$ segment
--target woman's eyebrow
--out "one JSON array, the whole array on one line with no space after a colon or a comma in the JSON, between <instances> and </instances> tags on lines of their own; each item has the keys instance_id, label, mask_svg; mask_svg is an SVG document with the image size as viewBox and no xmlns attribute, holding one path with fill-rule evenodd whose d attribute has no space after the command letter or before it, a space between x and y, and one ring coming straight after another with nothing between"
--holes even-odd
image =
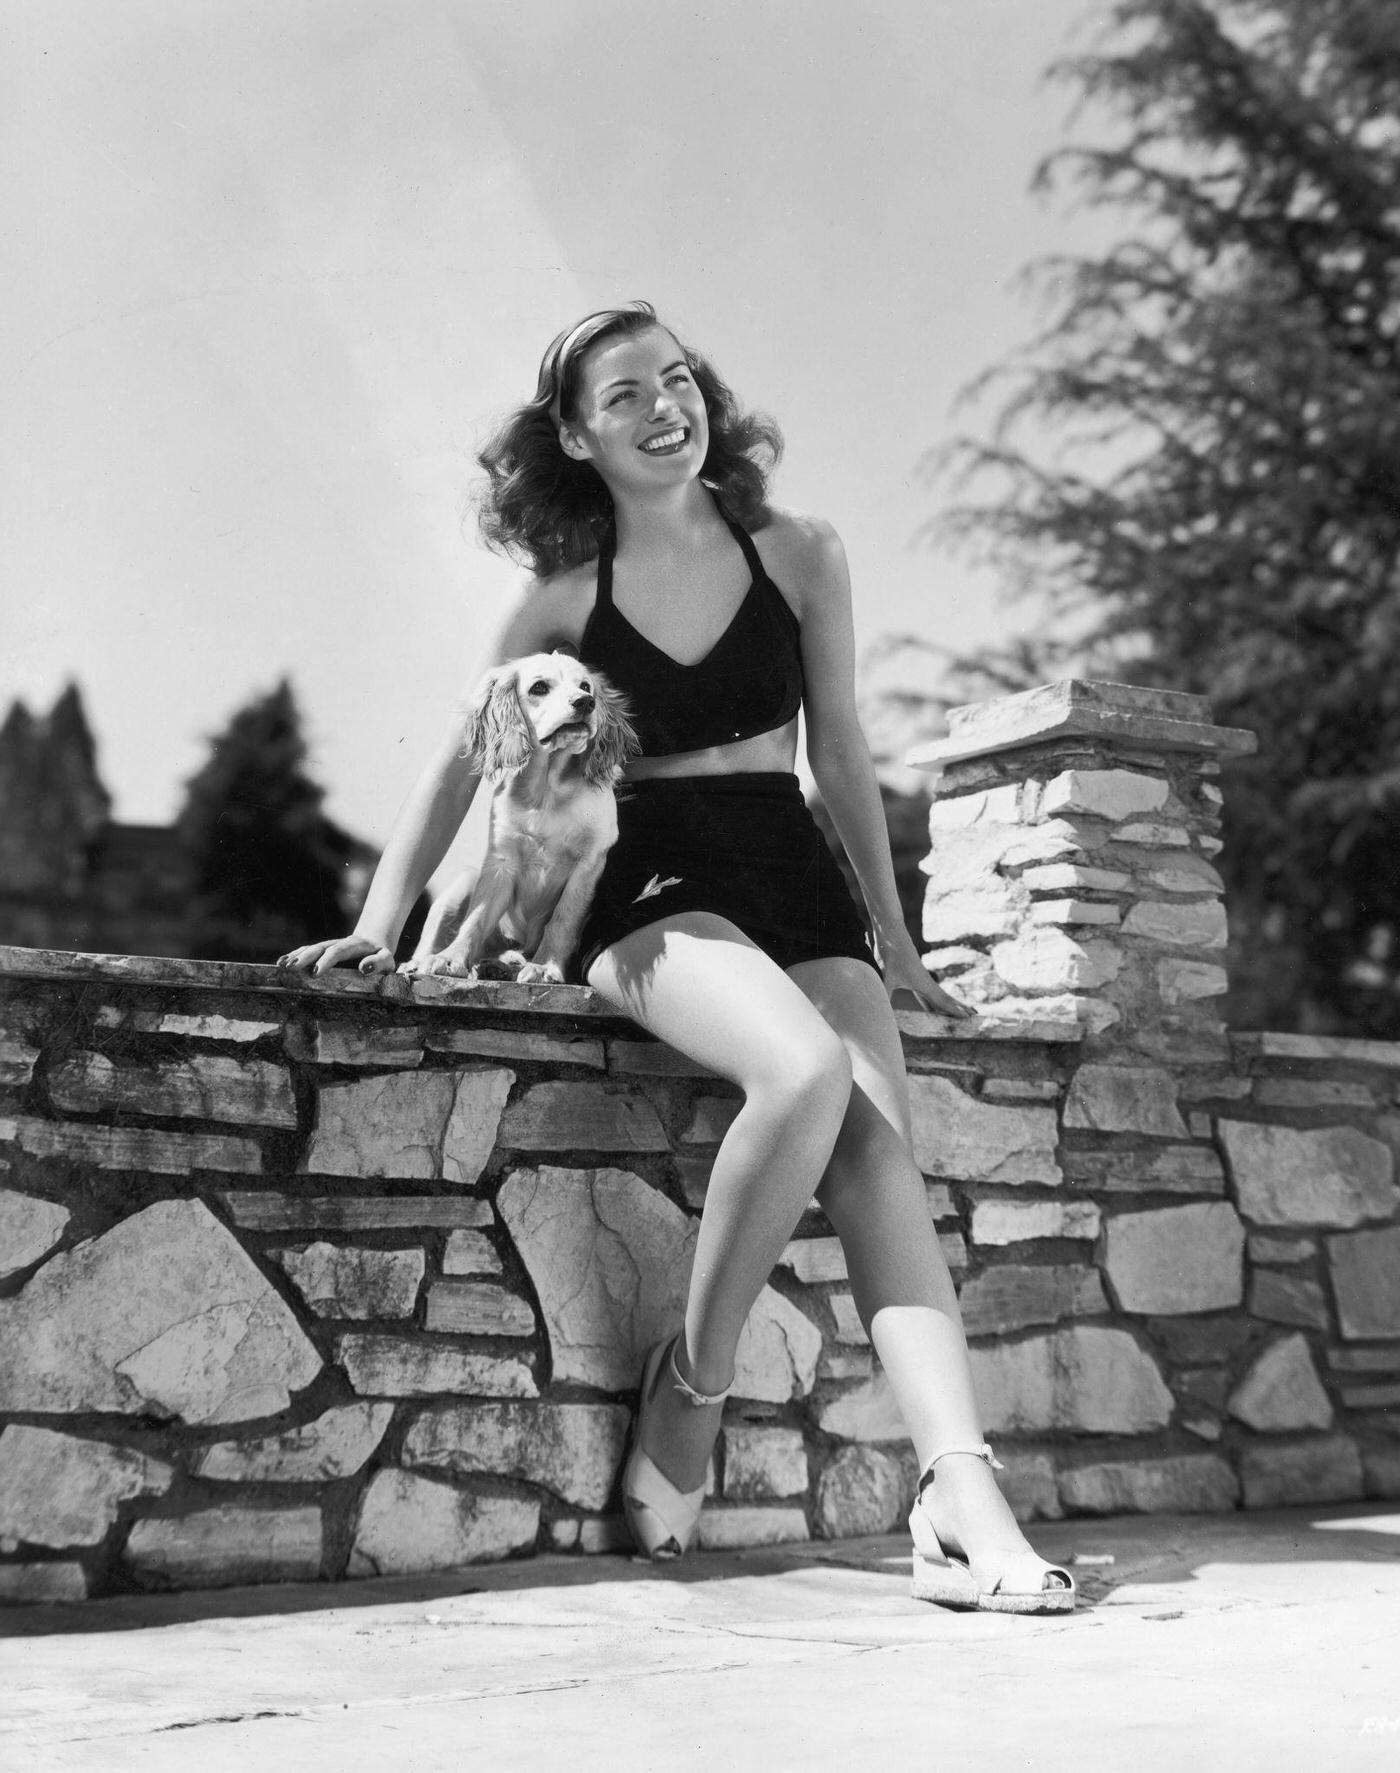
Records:
<instances>
[{"instance_id":1,"label":"woman's eyebrow","mask_svg":"<svg viewBox=\"0 0 1400 1773\"><path fill-rule=\"evenodd\" d=\"M616 387L637 385L637 378L617 378L602 387L598 392L605 393ZM689 369L689 363L684 359L678 359L664 367L659 373L664 376L677 369Z\"/></svg>"}]
</instances>

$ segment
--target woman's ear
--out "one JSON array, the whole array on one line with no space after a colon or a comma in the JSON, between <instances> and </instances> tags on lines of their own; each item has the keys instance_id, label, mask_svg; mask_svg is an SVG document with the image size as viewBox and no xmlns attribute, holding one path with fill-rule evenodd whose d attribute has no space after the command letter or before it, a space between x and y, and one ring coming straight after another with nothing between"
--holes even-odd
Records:
<instances>
[{"instance_id":1,"label":"woman's ear","mask_svg":"<svg viewBox=\"0 0 1400 1773\"><path fill-rule=\"evenodd\" d=\"M627 703L621 694L595 674L594 686L597 711L597 731L586 758L585 779L590 785L610 787L614 784L628 758L640 751L640 742L627 717Z\"/></svg>"},{"instance_id":2,"label":"woman's ear","mask_svg":"<svg viewBox=\"0 0 1400 1773\"><path fill-rule=\"evenodd\" d=\"M513 665L504 665L488 673L478 688L469 710L465 730L466 747L484 777L495 780L519 771L529 760L532 749L532 737L516 688L516 672Z\"/></svg>"},{"instance_id":3,"label":"woman's ear","mask_svg":"<svg viewBox=\"0 0 1400 1773\"><path fill-rule=\"evenodd\" d=\"M560 423L559 436L560 445L565 454L575 461L583 462L591 460L592 451L585 439L567 423Z\"/></svg>"}]
</instances>

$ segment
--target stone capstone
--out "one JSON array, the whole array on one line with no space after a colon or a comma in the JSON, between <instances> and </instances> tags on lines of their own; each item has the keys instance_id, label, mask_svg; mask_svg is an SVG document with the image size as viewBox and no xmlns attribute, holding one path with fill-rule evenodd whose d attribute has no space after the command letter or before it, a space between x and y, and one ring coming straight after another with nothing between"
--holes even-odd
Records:
<instances>
[{"instance_id":1,"label":"stone capstone","mask_svg":"<svg viewBox=\"0 0 1400 1773\"><path fill-rule=\"evenodd\" d=\"M356 1319L406 1317L412 1314L426 1265L422 1248L380 1249L317 1242L303 1250L285 1249L272 1252L308 1303L321 1316Z\"/></svg>"},{"instance_id":2,"label":"stone capstone","mask_svg":"<svg viewBox=\"0 0 1400 1773\"><path fill-rule=\"evenodd\" d=\"M1148 1432L1164 1425L1172 1417L1173 1399L1153 1359L1122 1329L1082 1325L970 1352L975 1386L986 1432L1036 1432L1055 1429L1124 1434Z\"/></svg>"},{"instance_id":3,"label":"stone capstone","mask_svg":"<svg viewBox=\"0 0 1400 1773\"><path fill-rule=\"evenodd\" d=\"M352 1080L324 1082L319 1086L316 1123L300 1170L305 1173L360 1177L443 1178L469 1186L477 1181L494 1148L515 1073L502 1067L463 1071L403 1072Z\"/></svg>"},{"instance_id":4,"label":"stone capstone","mask_svg":"<svg viewBox=\"0 0 1400 1773\"><path fill-rule=\"evenodd\" d=\"M1239 1460L1245 1508L1272 1508L1357 1500L1363 1495L1363 1468L1356 1442L1344 1435L1328 1435L1292 1443L1259 1443L1244 1446Z\"/></svg>"},{"instance_id":5,"label":"stone capstone","mask_svg":"<svg viewBox=\"0 0 1400 1773\"><path fill-rule=\"evenodd\" d=\"M532 1371L523 1360L470 1351L409 1336L352 1333L339 1337L336 1351L355 1391L362 1396L421 1396L441 1393L488 1397L531 1398L539 1395Z\"/></svg>"},{"instance_id":6,"label":"stone capstone","mask_svg":"<svg viewBox=\"0 0 1400 1773\"><path fill-rule=\"evenodd\" d=\"M242 1441L214 1443L199 1453L192 1466L196 1475L207 1480L233 1482L316 1483L348 1478L363 1467L382 1440L395 1409L391 1402L361 1402L331 1408L310 1423L272 1435Z\"/></svg>"},{"instance_id":7,"label":"stone capstone","mask_svg":"<svg viewBox=\"0 0 1400 1773\"><path fill-rule=\"evenodd\" d=\"M58 1547L97 1544L115 1522L120 1502L139 1496L165 1493L175 1474L170 1466L131 1449L32 1426L12 1425L0 1433L0 1549L13 1552L22 1543Z\"/></svg>"},{"instance_id":8,"label":"stone capstone","mask_svg":"<svg viewBox=\"0 0 1400 1773\"><path fill-rule=\"evenodd\" d=\"M909 1078L915 1160L923 1173L961 1180L1058 1183L1062 1178L1055 1156L1058 1136L1055 1111L1048 1107L989 1104L972 1097L942 1077L916 1074Z\"/></svg>"},{"instance_id":9,"label":"stone capstone","mask_svg":"<svg viewBox=\"0 0 1400 1773\"><path fill-rule=\"evenodd\" d=\"M1211 1202L1114 1215L1107 1222L1104 1270L1123 1311L1169 1315L1216 1310L1239 1304L1243 1297L1243 1228L1232 1206L1224 1202Z\"/></svg>"},{"instance_id":10,"label":"stone capstone","mask_svg":"<svg viewBox=\"0 0 1400 1773\"><path fill-rule=\"evenodd\" d=\"M1259 1432L1329 1427L1333 1419L1333 1409L1319 1377L1304 1334L1298 1332L1275 1341L1258 1356L1228 1400L1229 1413Z\"/></svg>"},{"instance_id":11,"label":"stone capstone","mask_svg":"<svg viewBox=\"0 0 1400 1773\"><path fill-rule=\"evenodd\" d=\"M1229 1464L1216 1454L1189 1454L1164 1458L1099 1463L1061 1471L1060 1494L1065 1507L1077 1513L1114 1514L1129 1512L1162 1513L1224 1512L1235 1508L1239 1498L1239 1484Z\"/></svg>"},{"instance_id":12,"label":"stone capstone","mask_svg":"<svg viewBox=\"0 0 1400 1773\"><path fill-rule=\"evenodd\" d=\"M899 1525L907 1505L903 1473L898 1460L872 1446L850 1446L842 1449L824 1468L818 1481L816 1503L816 1531L822 1538L833 1539L860 1537L889 1533Z\"/></svg>"},{"instance_id":13,"label":"stone capstone","mask_svg":"<svg viewBox=\"0 0 1400 1773\"><path fill-rule=\"evenodd\" d=\"M69 1210L55 1203L14 1190L0 1188L0 1280L35 1263L59 1242L71 1216Z\"/></svg>"},{"instance_id":14,"label":"stone capstone","mask_svg":"<svg viewBox=\"0 0 1400 1773\"><path fill-rule=\"evenodd\" d=\"M1172 1077L1161 1068L1090 1064L1079 1067L1071 1083L1064 1110L1064 1127L1105 1132L1129 1132L1168 1139L1185 1139L1188 1130L1176 1106L1176 1086Z\"/></svg>"},{"instance_id":15,"label":"stone capstone","mask_svg":"<svg viewBox=\"0 0 1400 1773\"><path fill-rule=\"evenodd\" d=\"M50 1096L59 1108L81 1112L105 1112L117 1109L152 1116L187 1117L293 1129L298 1122L288 1069L266 1061L202 1054L148 1064L117 1064L105 1054L82 1051L54 1066L49 1083Z\"/></svg>"},{"instance_id":16,"label":"stone capstone","mask_svg":"<svg viewBox=\"0 0 1400 1773\"><path fill-rule=\"evenodd\" d=\"M983 1270L965 1282L958 1299L965 1329L969 1337L1005 1334L1031 1325L1053 1323L1067 1317L1089 1316L1109 1310L1097 1270L1083 1265L1040 1265L1002 1264Z\"/></svg>"},{"instance_id":17,"label":"stone capstone","mask_svg":"<svg viewBox=\"0 0 1400 1773\"><path fill-rule=\"evenodd\" d=\"M318 1508L228 1505L176 1518L138 1521L131 1530L123 1562L138 1575L159 1578L176 1588L208 1588L276 1581L311 1581L321 1576L322 1524Z\"/></svg>"},{"instance_id":18,"label":"stone capstone","mask_svg":"<svg viewBox=\"0 0 1400 1773\"><path fill-rule=\"evenodd\" d=\"M423 1411L414 1421L404 1442L403 1461L407 1467L434 1470L455 1476L477 1473L515 1478L540 1485L567 1502L596 1512L606 1507L625 1448L631 1413L623 1405L534 1403L451 1404Z\"/></svg>"},{"instance_id":19,"label":"stone capstone","mask_svg":"<svg viewBox=\"0 0 1400 1773\"><path fill-rule=\"evenodd\" d=\"M746 1502L805 1496L809 1481L807 1457L802 1433L795 1428L739 1423L731 1423L723 1429L724 1461L724 1495L731 1500Z\"/></svg>"},{"instance_id":20,"label":"stone capstone","mask_svg":"<svg viewBox=\"0 0 1400 1773\"><path fill-rule=\"evenodd\" d=\"M669 1142L651 1102L632 1092L613 1092L594 1082L549 1081L533 1085L502 1117L499 1143L510 1148L534 1151L604 1150L609 1151L652 1151L669 1149Z\"/></svg>"},{"instance_id":21,"label":"stone capstone","mask_svg":"<svg viewBox=\"0 0 1400 1773\"><path fill-rule=\"evenodd\" d=\"M374 1476L363 1500L347 1567L349 1577L362 1577L433 1572L479 1562L499 1560L532 1548L538 1536L540 1505L537 1499L475 1495L410 1472L385 1469Z\"/></svg>"},{"instance_id":22,"label":"stone capstone","mask_svg":"<svg viewBox=\"0 0 1400 1773\"><path fill-rule=\"evenodd\" d=\"M1374 1230L1326 1238L1327 1257L1343 1336L1349 1339L1377 1339L1400 1336L1400 1225Z\"/></svg>"},{"instance_id":23,"label":"stone capstone","mask_svg":"<svg viewBox=\"0 0 1400 1773\"><path fill-rule=\"evenodd\" d=\"M1400 1205L1400 1191L1394 1182L1394 1158L1389 1146L1349 1126L1308 1130L1223 1119L1217 1125L1242 1215L1261 1226L1326 1225L1349 1228L1366 1220L1391 1217Z\"/></svg>"},{"instance_id":24,"label":"stone capstone","mask_svg":"<svg viewBox=\"0 0 1400 1773\"><path fill-rule=\"evenodd\" d=\"M0 1302L0 1409L52 1413L102 1410L180 1418L191 1423L235 1421L278 1412L322 1370L322 1361L289 1309L244 1250L200 1202L162 1201L123 1221L110 1231L51 1259L16 1297Z\"/></svg>"}]
</instances>

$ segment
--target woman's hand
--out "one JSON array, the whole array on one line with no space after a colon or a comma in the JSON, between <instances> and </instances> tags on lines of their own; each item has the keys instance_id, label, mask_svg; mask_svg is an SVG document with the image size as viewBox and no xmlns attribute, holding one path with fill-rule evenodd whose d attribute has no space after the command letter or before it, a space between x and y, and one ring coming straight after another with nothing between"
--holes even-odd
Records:
<instances>
[{"instance_id":1,"label":"woman's hand","mask_svg":"<svg viewBox=\"0 0 1400 1773\"><path fill-rule=\"evenodd\" d=\"M358 971L367 975L394 972L394 957L384 948L367 937L351 936L301 946L279 957L275 965L291 970L308 971L318 975L338 966L358 963Z\"/></svg>"},{"instance_id":2,"label":"woman's hand","mask_svg":"<svg viewBox=\"0 0 1400 1773\"><path fill-rule=\"evenodd\" d=\"M897 1008L918 1008L937 1015L958 1019L975 1016L975 1010L952 997L935 982L924 966L912 941L904 931L897 938L881 956L885 983L893 1006ZM913 1005L898 1002L901 994L914 999Z\"/></svg>"}]
</instances>

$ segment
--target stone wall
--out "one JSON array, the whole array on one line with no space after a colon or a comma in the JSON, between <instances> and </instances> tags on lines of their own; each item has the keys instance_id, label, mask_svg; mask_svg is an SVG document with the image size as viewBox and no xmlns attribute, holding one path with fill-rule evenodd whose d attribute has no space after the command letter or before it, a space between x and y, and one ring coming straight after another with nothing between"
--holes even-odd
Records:
<instances>
[{"instance_id":1,"label":"stone wall","mask_svg":"<svg viewBox=\"0 0 1400 1773\"><path fill-rule=\"evenodd\" d=\"M59 1599L126 1590L425 1571L546 1550L588 1553L621 1546L617 1484L643 1348L676 1321L708 1171L737 1095L574 989L289 975L267 968L0 949L0 1599ZM1400 1495L1400 1045L1225 1032L1213 1013L1224 921L1209 863L1220 740L1183 705L1145 715L1099 686L1055 705L1011 708L977 735L978 755L944 759L929 864L933 961L983 1006L975 1022L901 1016L927 1203L960 1289L985 1416L1020 1515L1253 1507ZM894 1529L912 1494L913 1458L858 1321L837 1243L815 1209L805 1217L751 1317L717 1455L702 1543L749 1545Z\"/></svg>"}]
</instances>

